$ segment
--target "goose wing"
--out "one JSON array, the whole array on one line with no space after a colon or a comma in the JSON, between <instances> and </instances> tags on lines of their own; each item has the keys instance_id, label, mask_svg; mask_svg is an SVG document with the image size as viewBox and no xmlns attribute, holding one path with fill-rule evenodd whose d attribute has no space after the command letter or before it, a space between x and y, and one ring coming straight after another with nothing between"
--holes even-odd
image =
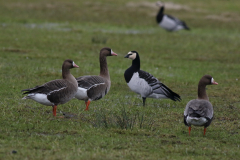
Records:
<instances>
[{"instance_id":1,"label":"goose wing","mask_svg":"<svg viewBox=\"0 0 240 160\"><path fill-rule=\"evenodd\" d=\"M22 90L23 94L43 94L47 95L47 99L53 103L55 104L64 103L69 100L73 97L77 90L77 88L74 89L74 88L73 84L72 84L67 81L62 79L57 79L59 80L54 80L46 83L40 86L37 86L33 88L27 89Z\"/></svg>"},{"instance_id":2,"label":"goose wing","mask_svg":"<svg viewBox=\"0 0 240 160\"><path fill-rule=\"evenodd\" d=\"M104 79L102 77L98 76L83 76L76 78L76 79L78 83L78 87L79 87L83 88L88 89L94 86L103 84L104 83L105 83Z\"/></svg>"},{"instance_id":3,"label":"goose wing","mask_svg":"<svg viewBox=\"0 0 240 160\"><path fill-rule=\"evenodd\" d=\"M180 20L177 18L170 15L166 15L168 18L173 20L176 24L181 25L188 29L189 29L184 21Z\"/></svg>"},{"instance_id":4,"label":"goose wing","mask_svg":"<svg viewBox=\"0 0 240 160\"><path fill-rule=\"evenodd\" d=\"M165 15L170 19L171 19L177 23L177 24L181 24L183 22L177 18L170 15Z\"/></svg>"},{"instance_id":5,"label":"goose wing","mask_svg":"<svg viewBox=\"0 0 240 160\"><path fill-rule=\"evenodd\" d=\"M35 86L37 87L22 90L22 92L25 92L22 94L38 93L42 94L46 94L47 95L52 93L57 92L57 91L67 87L66 81L61 80L63 79L57 79L59 80L54 80L46 83L40 86Z\"/></svg>"},{"instance_id":6,"label":"goose wing","mask_svg":"<svg viewBox=\"0 0 240 160\"><path fill-rule=\"evenodd\" d=\"M171 90L165 85L159 81L159 80L149 73L141 70L139 70L139 77L145 79L145 81L149 84L147 85L151 86L152 90L153 93L158 94L164 95L168 98L169 98L175 101L181 101L181 100L180 96Z\"/></svg>"},{"instance_id":7,"label":"goose wing","mask_svg":"<svg viewBox=\"0 0 240 160\"><path fill-rule=\"evenodd\" d=\"M108 91L110 87L108 87L107 83L104 79L103 77L97 76L84 76L76 78L78 83L78 87L79 87L87 89L87 96L92 100L96 100L100 99L107 94Z\"/></svg>"}]
</instances>

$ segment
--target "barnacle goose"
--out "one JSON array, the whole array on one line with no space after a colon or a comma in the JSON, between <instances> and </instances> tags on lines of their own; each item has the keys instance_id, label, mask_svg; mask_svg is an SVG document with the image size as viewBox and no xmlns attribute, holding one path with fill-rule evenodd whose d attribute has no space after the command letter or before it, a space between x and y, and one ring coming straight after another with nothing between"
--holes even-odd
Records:
<instances>
[{"instance_id":1,"label":"barnacle goose","mask_svg":"<svg viewBox=\"0 0 240 160\"><path fill-rule=\"evenodd\" d=\"M165 85L159 81L159 80L149 73L142 70L140 70L140 58L138 52L134 51L131 51L124 57L132 60L132 66L131 66L125 71L124 76L127 83L130 89L136 93L141 95L141 96L143 100L143 106L145 106L145 101L147 97L152 98L161 99L168 98L174 101L181 101L181 100L180 96L171 90Z\"/></svg>"},{"instance_id":2,"label":"barnacle goose","mask_svg":"<svg viewBox=\"0 0 240 160\"><path fill-rule=\"evenodd\" d=\"M177 31L182 29L189 30L191 29L186 25L186 23L185 22L180 20L177 18L170 15L164 14L164 4L160 3L162 2L157 2L156 5L160 7L160 9L156 17L156 20L159 25L160 26L168 31Z\"/></svg>"}]
</instances>

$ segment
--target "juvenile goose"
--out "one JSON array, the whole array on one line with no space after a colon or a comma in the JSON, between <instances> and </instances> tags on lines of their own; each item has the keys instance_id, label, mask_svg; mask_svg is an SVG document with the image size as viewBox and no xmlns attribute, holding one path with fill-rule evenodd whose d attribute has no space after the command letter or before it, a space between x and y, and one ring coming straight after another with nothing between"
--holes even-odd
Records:
<instances>
[{"instance_id":1,"label":"juvenile goose","mask_svg":"<svg viewBox=\"0 0 240 160\"><path fill-rule=\"evenodd\" d=\"M143 100L143 106L145 106L145 101L147 97L151 98L155 98L159 99L168 98L174 101L181 101L181 99L179 95L175 93L162 83L156 78L149 73L144 71L140 70L140 58L138 52L134 51L131 51L124 57L132 60L132 66L127 69L124 74L125 80L131 90L138 94L140 94Z\"/></svg>"},{"instance_id":2,"label":"juvenile goose","mask_svg":"<svg viewBox=\"0 0 240 160\"><path fill-rule=\"evenodd\" d=\"M105 47L100 50L99 60L100 62L100 75L98 76L92 75L94 76L86 75L88 76L83 76L76 78L78 83L78 90L76 95L74 97L80 100L84 100L85 101L86 109L84 110L89 110L89 108L88 107L91 101L98 100L102 98L109 92L111 84L110 77L107 64L107 60L106 57L109 56L117 56L117 54L112 51L112 49Z\"/></svg>"},{"instance_id":3,"label":"juvenile goose","mask_svg":"<svg viewBox=\"0 0 240 160\"><path fill-rule=\"evenodd\" d=\"M160 9L156 17L156 20L159 25L160 26L168 31L177 31L182 29L189 30L190 30L184 21L179 20L179 19L174 17L170 15L164 14L164 4L160 3L162 2L157 2L156 5L160 7Z\"/></svg>"},{"instance_id":4,"label":"juvenile goose","mask_svg":"<svg viewBox=\"0 0 240 160\"><path fill-rule=\"evenodd\" d=\"M214 81L214 79L209 75L204 75L200 80L198 86L198 98L190 101L187 104L184 113L184 124L189 127L189 134L190 136L191 129L191 125L200 126L204 126L204 136L206 132L206 129L210 124L213 118L213 107L211 103L210 104L209 99L206 93L206 85L210 85L213 84L217 85L218 83Z\"/></svg>"},{"instance_id":5,"label":"juvenile goose","mask_svg":"<svg viewBox=\"0 0 240 160\"><path fill-rule=\"evenodd\" d=\"M47 106L52 106L53 108L53 116L56 116L56 113L57 105L66 103L74 97L77 91L78 85L77 87L77 82L74 76L70 73L70 69L73 68L78 68L78 67L73 61L73 60L68 59L66 60L65 60L62 66L62 79L53 80L44 84L40 86L37 86L33 88L27 89L22 90L23 94L29 94L26 96L22 98L25 99L32 99L37 102Z\"/></svg>"}]
</instances>

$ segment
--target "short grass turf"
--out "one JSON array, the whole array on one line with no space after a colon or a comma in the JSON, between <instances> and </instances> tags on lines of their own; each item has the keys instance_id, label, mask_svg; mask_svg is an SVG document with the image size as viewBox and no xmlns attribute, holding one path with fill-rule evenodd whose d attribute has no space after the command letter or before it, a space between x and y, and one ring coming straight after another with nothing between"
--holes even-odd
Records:
<instances>
[{"instance_id":1,"label":"short grass turf","mask_svg":"<svg viewBox=\"0 0 240 160\"><path fill-rule=\"evenodd\" d=\"M240 1L236 0L226 1L204 0L200 1L178 0L167 2L165 12L186 21L192 31L182 31L171 33L159 28L155 21L155 16L158 11L154 1L123 0L119 1L105 0L94 1L54 0L38 0L34 1L26 0L19 1L15 0L7 1L0 0L0 93L1 97L0 128L0 159L143 159L240 159L240 104L239 97L240 86L239 65L240 55L239 49L240 43L240 13L239 9ZM44 106L31 100L22 100L21 90L39 85L51 80L61 78L61 66L64 60L70 58L81 68L71 70L72 74L77 77L84 75L99 75L99 50L106 46L110 47L119 55L115 57L107 57L112 83L110 91L102 100L91 102L89 112L84 112L85 106L84 102L74 99L63 105L58 106L57 115L65 118L53 118L51 107ZM148 71L181 96L182 102L175 102L168 100L147 99L146 106L142 107L141 97L130 91L124 79L124 71L131 65L131 61L123 58L131 49L139 52L141 60L141 69ZM188 101L197 97L197 85L200 78L206 74L211 74L220 85L207 87L207 92L214 109L214 118L211 125L207 129L206 136L203 136L203 127L193 127L190 137L188 133L188 129L183 123L183 111Z\"/></svg>"}]
</instances>

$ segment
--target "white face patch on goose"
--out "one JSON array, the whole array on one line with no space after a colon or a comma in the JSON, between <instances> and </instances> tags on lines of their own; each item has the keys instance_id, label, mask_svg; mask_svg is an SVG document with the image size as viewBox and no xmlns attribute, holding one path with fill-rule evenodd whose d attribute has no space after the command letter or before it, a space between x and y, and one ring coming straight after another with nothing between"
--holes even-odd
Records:
<instances>
[{"instance_id":1,"label":"white face patch on goose","mask_svg":"<svg viewBox=\"0 0 240 160\"><path fill-rule=\"evenodd\" d=\"M134 60L136 57L136 53L131 52L127 53L130 55L129 58L129 59Z\"/></svg>"},{"instance_id":2,"label":"white face patch on goose","mask_svg":"<svg viewBox=\"0 0 240 160\"><path fill-rule=\"evenodd\" d=\"M212 77L211 82L212 83L214 83L214 79Z\"/></svg>"}]
</instances>

